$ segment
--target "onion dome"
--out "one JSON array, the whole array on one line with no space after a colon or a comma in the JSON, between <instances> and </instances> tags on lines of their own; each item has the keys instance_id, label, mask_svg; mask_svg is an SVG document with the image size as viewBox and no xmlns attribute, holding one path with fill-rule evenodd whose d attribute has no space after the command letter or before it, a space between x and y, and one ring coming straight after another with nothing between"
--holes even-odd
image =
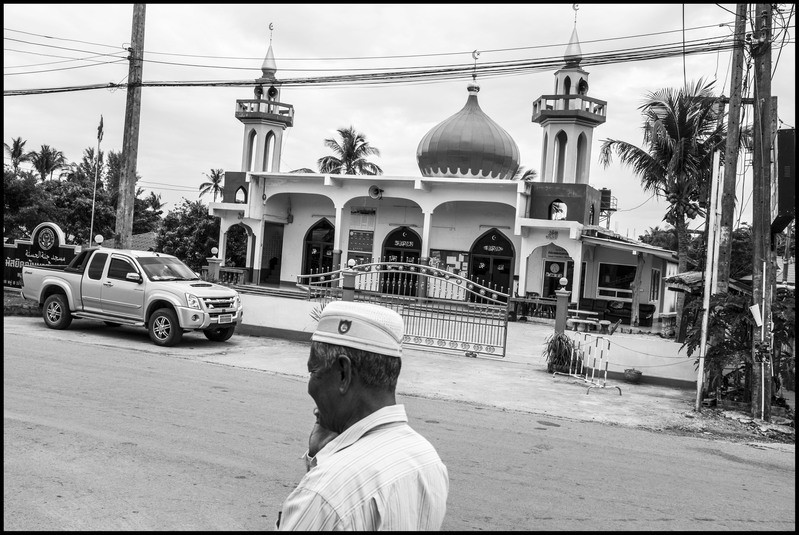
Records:
<instances>
[{"instance_id":1,"label":"onion dome","mask_svg":"<svg viewBox=\"0 0 799 535\"><path fill-rule=\"evenodd\" d=\"M477 101L478 85L473 83L468 86L469 95L465 105L460 111L431 129L422 139L417 149L417 162L423 177L479 178L511 179L518 169L520 156L518 146L508 133L482 111Z\"/></svg>"}]
</instances>

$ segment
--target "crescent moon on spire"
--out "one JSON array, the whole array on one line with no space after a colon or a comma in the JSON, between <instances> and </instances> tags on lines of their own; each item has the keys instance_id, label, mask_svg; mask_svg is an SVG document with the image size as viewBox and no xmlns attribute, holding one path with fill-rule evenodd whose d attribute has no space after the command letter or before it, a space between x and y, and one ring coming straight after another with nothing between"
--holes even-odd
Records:
<instances>
[{"instance_id":1,"label":"crescent moon on spire","mask_svg":"<svg viewBox=\"0 0 799 535\"><path fill-rule=\"evenodd\" d=\"M472 55L473 59L477 60L480 53L476 50L475 49L472 53Z\"/></svg>"},{"instance_id":2,"label":"crescent moon on spire","mask_svg":"<svg viewBox=\"0 0 799 535\"><path fill-rule=\"evenodd\" d=\"M579 4L574 3L572 8L574 11L578 11L579 9Z\"/></svg>"},{"instance_id":3,"label":"crescent moon on spire","mask_svg":"<svg viewBox=\"0 0 799 535\"><path fill-rule=\"evenodd\" d=\"M270 31L273 30L273 23L270 23L269 25L269 29Z\"/></svg>"}]
</instances>

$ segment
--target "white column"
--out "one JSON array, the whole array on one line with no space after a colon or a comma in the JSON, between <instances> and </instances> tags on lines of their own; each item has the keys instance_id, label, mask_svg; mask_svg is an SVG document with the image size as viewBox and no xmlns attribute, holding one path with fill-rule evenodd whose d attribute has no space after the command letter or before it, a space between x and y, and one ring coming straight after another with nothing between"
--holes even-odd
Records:
<instances>
[{"instance_id":1,"label":"white column","mask_svg":"<svg viewBox=\"0 0 799 535\"><path fill-rule=\"evenodd\" d=\"M423 211L423 222L422 239L421 256L429 259L430 255L430 239L429 239L432 221L432 212Z\"/></svg>"}]
</instances>

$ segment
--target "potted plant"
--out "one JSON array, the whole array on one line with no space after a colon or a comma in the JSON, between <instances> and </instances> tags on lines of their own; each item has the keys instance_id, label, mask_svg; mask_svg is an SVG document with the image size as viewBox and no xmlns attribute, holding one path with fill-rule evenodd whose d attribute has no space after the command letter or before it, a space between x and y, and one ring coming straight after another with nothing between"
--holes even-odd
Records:
<instances>
[{"instance_id":1,"label":"potted plant","mask_svg":"<svg viewBox=\"0 0 799 535\"><path fill-rule=\"evenodd\" d=\"M559 333L555 332L545 340L544 349L541 356L546 359L547 365L547 372L552 373L556 372L567 373L569 372L573 352L575 347L575 341L563 332Z\"/></svg>"}]
</instances>

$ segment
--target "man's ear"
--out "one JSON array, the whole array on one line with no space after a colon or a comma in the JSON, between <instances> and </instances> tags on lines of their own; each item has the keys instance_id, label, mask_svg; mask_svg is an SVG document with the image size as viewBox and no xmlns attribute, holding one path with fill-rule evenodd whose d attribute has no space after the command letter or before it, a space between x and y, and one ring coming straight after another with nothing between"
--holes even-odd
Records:
<instances>
[{"instance_id":1,"label":"man's ear","mask_svg":"<svg viewBox=\"0 0 799 535\"><path fill-rule=\"evenodd\" d=\"M338 377L339 383L338 388L341 394L345 394L349 389L353 380L353 374L354 372L350 358L344 354L339 354L337 357L337 362L339 369L337 370L339 375Z\"/></svg>"}]
</instances>

